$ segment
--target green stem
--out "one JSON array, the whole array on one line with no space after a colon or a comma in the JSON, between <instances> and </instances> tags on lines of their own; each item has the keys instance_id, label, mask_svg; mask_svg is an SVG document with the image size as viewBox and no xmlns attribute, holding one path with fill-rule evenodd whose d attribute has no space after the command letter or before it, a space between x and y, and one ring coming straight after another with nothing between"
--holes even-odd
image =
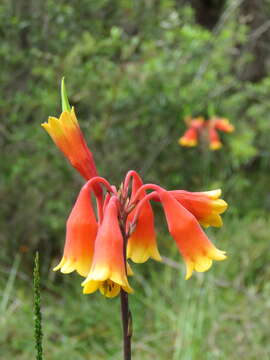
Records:
<instances>
[{"instance_id":1,"label":"green stem","mask_svg":"<svg viewBox=\"0 0 270 360\"><path fill-rule=\"evenodd\" d=\"M129 309L129 304L128 293L121 289L120 295L121 303L121 316L122 320L123 342L123 360L131 360L131 348L132 326L132 318L131 313ZM122 223L124 224L121 228L124 244L123 249L124 259L125 265L126 263L126 250L128 238L125 229L125 221Z\"/></svg>"},{"instance_id":2,"label":"green stem","mask_svg":"<svg viewBox=\"0 0 270 360\"><path fill-rule=\"evenodd\" d=\"M36 253L34 267L34 313L35 335L35 340L36 356L36 360L41 360L43 359L42 338L43 334L42 333L42 317L40 303L41 305L40 286L39 261L39 255L37 251Z\"/></svg>"}]
</instances>

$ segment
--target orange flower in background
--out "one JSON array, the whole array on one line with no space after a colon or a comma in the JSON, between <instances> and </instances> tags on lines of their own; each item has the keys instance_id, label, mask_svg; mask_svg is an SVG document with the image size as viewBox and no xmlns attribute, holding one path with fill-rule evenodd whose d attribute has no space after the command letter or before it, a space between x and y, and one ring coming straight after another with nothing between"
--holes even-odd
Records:
<instances>
[{"instance_id":1,"label":"orange flower in background","mask_svg":"<svg viewBox=\"0 0 270 360\"><path fill-rule=\"evenodd\" d=\"M200 130L203 126L205 120L201 117L195 118L193 119L189 117L188 117L184 119L186 121L188 125L188 129L184 134L178 141L180 145L187 147L193 147L197 145L198 143L198 138Z\"/></svg>"},{"instance_id":2,"label":"orange flower in background","mask_svg":"<svg viewBox=\"0 0 270 360\"><path fill-rule=\"evenodd\" d=\"M178 140L179 144L185 147L193 147L197 145L201 137L208 138L209 144L209 148L212 150L219 150L222 146L217 130L229 133L234 131L234 126L230 123L228 119L224 118L213 117L208 120L204 120L202 117L191 119L193 118L188 117L184 119L187 124L188 128L184 135Z\"/></svg>"},{"instance_id":3,"label":"orange flower in background","mask_svg":"<svg viewBox=\"0 0 270 360\"><path fill-rule=\"evenodd\" d=\"M222 146L222 144L220 140L219 136L217 132L214 128L210 128L209 131L209 148L212 150L217 150L221 148Z\"/></svg>"},{"instance_id":4,"label":"orange flower in background","mask_svg":"<svg viewBox=\"0 0 270 360\"><path fill-rule=\"evenodd\" d=\"M215 117L208 120L211 121L213 124L214 122L214 128L221 131L225 132L230 133L234 131L234 127L229 121L227 118L219 118Z\"/></svg>"},{"instance_id":5,"label":"orange flower in background","mask_svg":"<svg viewBox=\"0 0 270 360\"><path fill-rule=\"evenodd\" d=\"M145 184L137 172L129 171L119 189L112 185L104 178L98 176L92 154L88 148L82 134L73 109L70 108L65 91L64 83L62 83L62 96L63 112L59 119L49 118L48 123L42 125L49 133L56 144L82 176L88 180L81 190L68 219L66 227L66 239L63 257L59 264L54 269L66 274L75 271L86 278L82 284L84 294L89 294L99 290L105 296L110 298L125 293L133 292L128 280L128 276L133 274L126 259L130 259L136 263L146 262L150 258L160 261L161 257L158 250L154 225L154 213L150 203L151 200L161 203L167 220L169 232L175 240L180 252L183 256L186 264L186 279L190 277L193 271L203 272L210 268L213 260L222 260L226 259L225 252L218 250L209 240L200 225L218 227L222 225L222 220L220 214L226 210L227 206L226 202L220 198L221 194L220 190L205 192L190 192L183 190L176 190L168 191L156 184ZM189 120L190 126L189 133L186 137L191 141L191 129L197 135L205 126L204 120L199 118ZM216 131L212 126L211 130Z\"/></svg>"},{"instance_id":6,"label":"orange flower in background","mask_svg":"<svg viewBox=\"0 0 270 360\"><path fill-rule=\"evenodd\" d=\"M117 296L122 288L129 293L133 291L128 282L124 257L123 250L123 239L118 220L118 200L116 196L112 196L109 201L104 214L104 219L99 229L95 244L93 263L89 273L82 285L84 287L83 292L86 294L92 293L99 289L101 293L107 297L113 297Z\"/></svg>"},{"instance_id":7,"label":"orange flower in background","mask_svg":"<svg viewBox=\"0 0 270 360\"><path fill-rule=\"evenodd\" d=\"M75 270L82 276L86 277L88 274L91 266L94 249L94 244L98 227L95 215L92 206L89 188L85 185L81 190L79 195L67 221L66 230L66 240L63 257L59 264L53 269L55 271L60 269L62 273L70 273Z\"/></svg>"}]
</instances>

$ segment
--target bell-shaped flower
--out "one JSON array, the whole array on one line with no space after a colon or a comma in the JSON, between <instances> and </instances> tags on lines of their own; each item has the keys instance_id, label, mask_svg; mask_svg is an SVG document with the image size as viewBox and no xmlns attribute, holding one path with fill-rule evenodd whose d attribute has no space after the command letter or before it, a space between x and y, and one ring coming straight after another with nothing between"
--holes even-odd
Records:
<instances>
[{"instance_id":1,"label":"bell-shaped flower","mask_svg":"<svg viewBox=\"0 0 270 360\"><path fill-rule=\"evenodd\" d=\"M180 145L187 147L193 147L197 145L198 143L198 139L200 130L201 130L204 125L204 120L202 117L194 118L186 117L185 120L188 125L188 128L182 137L180 137L179 141L178 141Z\"/></svg>"},{"instance_id":2,"label":"bell-shaped flower","mask_svg":"<svg viewBox=\"0 0 270 360\"><path fill-rule=\"evenodd\" d=\"M221 189L205 192L190 192L182 190L178 190L170 191L170 194L182 205L190 212L194 215L201 225L208 227L208 226L221 227L223 224L222 219L220 215L225 212L228 206L226 202L222 199L220 199L221 193Z\"/></svg>"},{"instance_id":3,"label":"bell-shaped flower","mask_svg":"<svg viewBox=\"0 0 270 360\"><path fill-rule=\"evenodd\" d=\"M228 119L224 118L212 118L214 119L210 119L210 121L213 121L215 129L225 132L229 133L234 131L234 126L230 123Z\"/></svg>"},{"instance_id":4,"label":"bell-shaped flower","mask_svg":"<svg viewBox=\"0 0 270 360\"><path fill-rule=\"evenodd\" d=\"M178 141L180 145L187 147L193 147L197 145L198 141L198 136L197 131L195 128L191 127L186 131L182 137L180 137L179 141Z\"/></svg>"},{"instance_id":5,"label":"bell-shaped flower","mask_svg":"<svg viewBox=\"0 0 270 360\"><path fill-rule=\"evenodd\" d=\"M94 248L94 244L97 232L97 221L92 206L90 193L86 184L81 190L67 221L66 230L66 239L63 257L59 265L54 268L54 271L60 269L62 273L69 273L75 270L82 276L86 277L89 272L92 262Z\"/></svg>"},{"instance_id":6,"label":"bell-shaped flower","mask_svg":"<svg viewBox=\"0 0 270 360\"><path fill-rule=\"evenodd\" d=\"M58 148L62 151L73 167L77 169L80 174L87 180L91 179L92 177L97 176L97 172L93 156L87 145L82 133L73 107L71 109L68 99L65 86L64 77L61 84L61 90L62 112L59 118L53 117L49 117L48 122L41 125L46 130L53 140ZM100 194L100 190L96 187L95 192Z\"/></svg>"},{"instance_id":7,"label":"bell-shaped flower","mask_svg":"<svg viewBox=\"0 0 270 360\"><path fill-rule=\"evenodd\" d=\"M133 291L128 282L126 265L124 259L124 243L122 234L120 229L118 217L118 200L116 196L112 196L109 201L105 209L103 220L99 228L95 244L93 262L88 276L82 284L84 294L94 293L98 288L102 294L107 297L114 297L118 295L121 288L125 291L129 293Z\"/></svg>"},{"instance_id":8,"label":"bell-shaped flower","mask_svg":"<svg viewBox=\"0 0 270 360\"><path fill-rule=\"evenodd\" d=\"M220 140L219 136L217 132L214 128L210 128L209 131L209 148L214 151L220 149L222 146L222 144Z\"/></svg>"},{"instance_id":9,"label":"bell-shaped flower","mask_svg":"<svg viewBox=\"0 0 270 360\"><path fill-rule=\"evenodd\" d=\"M161 257L158 250L156 238L156 234L154 226L154 216L152 208L149 201L146 201L142 207L139 215L137 220L135 228L128 240L127 247L127 258L130 258L133 262L137 263L141 263L146 262L150 258L155 259L153 260L161 261ZM134 176L133 181L132 192L130 202L132 203L134 197L138 189L143 185L142 181L139 176ZM129 214L127 224L131 223L133 219L134 215L135 209ZM143 191L140 196L138 200L141 200L147 194Z\"/></svg>"},{"instance_id":10,"label":"bell-shaped flower","mask_svg":"<svg viewBox=\"0 0 270 360\"><path fill-rule=\"evenodd\" d=\"M180 252L184 258L186 266L186 279L190 278L194 270L198 272L203 272L208 270L211 266L213 260L224 260L226 257L224 252L216 248L210 241L206 235L202 230L196 218L168 192L163 190L159 192L160 200L164 209L169 230L170 233L176 242Z\"/></svg>"},{"instance_id":11,"label":"bell-shaped flower","mask_svg":"<svg viewBox=\"0 0 270 360\"><path fill-rule=\"evenodd\" d=\"M48 122L42 124L43 128L47 131L57 146L64 154L67 158L73 167L77 169L80 174L87 180L88 180L97 175L96 167L94 161L93 156L88 147L81 131L73 107L70 111L64 111L61 113L60 118L53 117L49 117Z\"/></svg>"}]
</instances>

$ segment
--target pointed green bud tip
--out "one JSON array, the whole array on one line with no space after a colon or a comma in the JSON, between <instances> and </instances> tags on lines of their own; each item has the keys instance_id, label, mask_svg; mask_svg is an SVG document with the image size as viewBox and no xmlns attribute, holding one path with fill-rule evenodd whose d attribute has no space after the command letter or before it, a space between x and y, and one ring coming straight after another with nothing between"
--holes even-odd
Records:
<instances>
[{"instance_id":1,"label":"pointed green bud tip","mask_svg":"<svg viewBox=\"0 0 270 360\"><path fill-rule=\"evenodd\" d=\"M66 90L65 83L65 79L63 76L61 84L61 99L62 107L62 111L66 111L70 112L71 110L71 106L70 106Z\"/></svg>"}]
</instances>

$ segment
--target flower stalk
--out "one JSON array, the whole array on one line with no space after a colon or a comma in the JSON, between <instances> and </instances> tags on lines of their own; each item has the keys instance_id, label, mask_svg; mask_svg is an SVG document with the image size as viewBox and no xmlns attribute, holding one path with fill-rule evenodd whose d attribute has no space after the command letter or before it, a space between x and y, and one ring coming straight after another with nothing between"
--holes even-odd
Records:
<instances>
[{"instance_id":1,"label":"flower stalk","mask_svg":"<svg viewBox=\"0 0 270 360\"><path fill-rule=\"evenodd\" d=\"M35 257L34 266L34 274L33 272L34 278L34 314L35 336L36 359L37 360L42 360L43 358L42 339L43 335L42 330L42 324L41 303L40 287L39 258L39 253L37 252Z\"/></svg>"},{"instance_id":2,"label":"flower stalk","mask_svg":"<svg viewBox=\"0 0 270 360\"><path fill-rule=\"evenodd\" d=\"M107 298L112 298L120 295L120 302L123 337L123 360L131 360L132 318L129 306L129 293L135 292L129 283L129 278L133 273L128 261L136 263L144 263L150 258L157 261L162 261L157 244L157 235L155 229L155 215L150 202L155 201L162 206L170 235L175 241L180 253L183 257L186 267L186 279L191 278L193 271L205 272L212 266L213 260L218 261L226 259L225 252L217 249L204 232L201 226L222 226L221 214L227 209L227 203L221 199L221 189L205 192L189 192L185 190L168 190L155 184L145 184L139 174L133 170L128 171L121 184L117 187L98 175L93 156L85 141L75 114L74 108L70 107L63 79L62 86L62 103L63 111L59 118L49 117L48 122L41 124L72 165L86 181L81 190L68 218L66 226L66 238L63 257L60 262L54 269L66 274L75 271L84 278L82 285L84 294L91 294L98 290ZM197 142L198 132L205 126L202 118L192 119L191 128L179 143L185 146L195 146ZM211 123L211 131L216 129L229 132L234 128L224 119L215 118ZM39 346L39 356L36 360L41 360L42 355L41 340L41 322L39 304L39 296L37 292L36 302L37 326ZM216 133L212 131L211 145L215 144L215 150L219 142Z\"/></svg>"},{"instance_id":3,"label":"flower stalk","mask_svg":"<svg viewBox=\"0 0 270 360\"><path fill-rule=\"evenodd\" d=\"M131 347L132 327L132 321L131 312L129 308L129 301L128 294L125 290L121 289L120 295L121 309L122 326L123 340L123 360L131 360ZM125 230L121 229L124 241L124 249L126 249L127 244L127 240L128 238L126 233ZM124 258L126 264L126 251L124 251Z\"/></svg>"}]
</instances>

